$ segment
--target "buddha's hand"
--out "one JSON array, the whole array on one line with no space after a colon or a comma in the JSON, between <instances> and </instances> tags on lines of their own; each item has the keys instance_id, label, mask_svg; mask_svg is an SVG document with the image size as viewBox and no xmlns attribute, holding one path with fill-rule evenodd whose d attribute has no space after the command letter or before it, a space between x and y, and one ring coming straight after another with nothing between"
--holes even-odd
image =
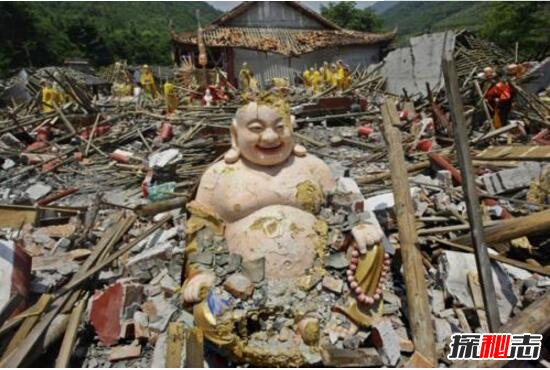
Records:
<instances>
[{"instance_id":1,"label":"buddha's hand","mask_svg":"<svg viewBox=\"0 0 550 370\"><path fill-rule=\"evenodd\" d=\"M207 290L214 284L215 278L214 274L209 272L201 272L193 276L185 282L183 288L182 299L183 303L198 303L201 299L201 290Z\"/></svg>"},{"instance_id":2,"label":"buddha's hand","mask_svg":"<svg viewBox=\"0 0 550 370\"><path fill-rule=\"evenodd\" d=\"M371 246L380 242L384 234L379 226L372 224L363 223L357 225L352 228L352 234L360 252L362 253L366 253L367 247Z\"/></svg>"}]
</instances>

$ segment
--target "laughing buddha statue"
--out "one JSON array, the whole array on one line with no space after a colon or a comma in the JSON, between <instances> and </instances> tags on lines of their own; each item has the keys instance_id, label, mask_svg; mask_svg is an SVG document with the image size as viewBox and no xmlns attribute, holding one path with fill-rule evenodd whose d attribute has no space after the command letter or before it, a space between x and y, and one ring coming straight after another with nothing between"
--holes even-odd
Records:
<instances>
[{"instance_id":1,"label":"laughing buddha statue","mask_svg":"<svg viewBox=\"0 0 550 370\"><path fill-rule=\"evenodd\" d=\"M382 231L373 215L352 207L344 210L350 220L338 243L329 240L330 229L340 225L329 220L337 207L332 201L339 180L333 177L327 164L295 143L293 137L294 119L286 102L266 95L241 107L237 112L230 128L232 146L221 160L210 166L202 176L195 199L187 204L188 216L186 227L186 265L181 297L184 305L193 311L195 322L210 342L237 363L247 363L257 366L297 366L322 362L322 349L368 328L382 313L382 289L389 266L389 256L381 245Z\"/></svg>"}]
</instances>

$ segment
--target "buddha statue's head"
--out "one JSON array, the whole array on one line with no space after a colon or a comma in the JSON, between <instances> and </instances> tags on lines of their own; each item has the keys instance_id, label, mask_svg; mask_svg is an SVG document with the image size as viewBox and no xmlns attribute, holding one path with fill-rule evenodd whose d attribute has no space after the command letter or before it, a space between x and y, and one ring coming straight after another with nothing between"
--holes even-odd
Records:
<instances>
[{"instance_id":1,"label":"buddha statue's head","mask_svg":"<svg viewBox=\"0 0 550 370\"><path fill-rule=\"evenodd\" d=\"M306 154L304 148L295 145L293 137L293 126L294 118L290 113L288 104L282 100L274 98L264 99L260 98L256 101L249 102L238 110L230 128L231 134L232 148L225 156L225 162L230 163L234 162L241 156L248 161L258 165L267 166L273 166L285 162L293 152L298 155Z\"/></svg>"}]
</instances>

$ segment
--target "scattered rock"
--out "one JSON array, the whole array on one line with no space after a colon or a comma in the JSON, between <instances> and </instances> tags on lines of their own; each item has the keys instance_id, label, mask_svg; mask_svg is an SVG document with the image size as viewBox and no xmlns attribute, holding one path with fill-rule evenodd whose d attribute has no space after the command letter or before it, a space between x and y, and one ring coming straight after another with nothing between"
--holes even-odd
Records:
<instances>
[{"instance_id":1,"label":"scattered rock","mask_svg":"<svg viewBox=\"0 0 550 370\"><path fill-rule=\"evenodd\" d=\"M349 263L346 257L345 253L341 252L340 253L332 254L325 258L325 265L326 267L330 267L336 269L342 269L347 267Z\"/></svg>"},{"instance_id":2,"label":"scattered rock","mask_svg":"<svg viewBox=\"0 0 550 370\"><path fill-rule=\"evenodd\" d=\"M223 285L226 290L234 296L241 299L247 299L252 296L255 287L251 280L248 277L241 273L235 273L227 278Z\"/></svg>"},{"instance_id":3,"label":"scattered rock","mask_svg":"<svg viewBox=\"0 0 550 370\"><path fill-rule=\"evenodd\" d=\"M137 344L126 345L122 346L118 346L111 348L109 359L111 361L116 361L135 358L139 357L141 354L141 345Z\"/></svg>"},{"instance_id":4,"label":"scattered rock","mask_svg":"<svg viewBox=\"0 0 550 370\"><path fill-rule=\"evenodd\" d=\"M25 192L32 201L36 201L51 192L52 188L52 187L46 184L42 183L37 183L27 188Z\"/></svg>"},{"instance_id":5,"label":"scattered rock","mask_svg":"<svg viewBox=\"0 0 550 370\"><path fill-rule=\"evenodd\" d=\"M322 281L322 286L332 292L340 294L342 291L344 284L342 280L333 277L329 275L325 275L325 276Z\"/></svg>"},{"instance_id":6,"label":"scattered rock","mask_svg":"<svg viewBox=\"0 0 550 370\"><path fill-rule=\"evenodd\" d=\"M385 356L388 365L392 366L396 366L400 359L400 339L395 332L389 319L384 318L373 324L371 338L375 346L382 351Z\"/></svg>"},{"instance_id":7,"label":"scattered rock","mask_svg":"<svg viewBox=\"0 0 550 370\"><path fill-rule=\"evenodd\" d=\"M259 283L264 280L265 274L265 258L263 257L258 259L250 261L242 261L241 266L243 274L247 275L250 280L254 283Z\"/></svg>"}]
</instances>

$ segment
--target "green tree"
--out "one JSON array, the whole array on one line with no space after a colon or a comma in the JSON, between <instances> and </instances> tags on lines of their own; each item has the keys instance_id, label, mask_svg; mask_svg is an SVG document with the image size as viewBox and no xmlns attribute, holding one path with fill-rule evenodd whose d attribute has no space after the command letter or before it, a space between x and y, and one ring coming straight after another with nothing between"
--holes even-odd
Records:
<instances>
[{"instance_id":1,"label":"green tree","mask_svg":"<svg viewBox=\"0 0 550 370\"><path fill-rule=\"evenodd\" d=\"M0 33L2 36L2 42L0 42L0 73L6 73L8 69L14 68L18 66L28 66L32 63L29 50L35 46L29 41L37 36L37 31L33 22L33 18L30 7L27 3L4 2L0 4Z\"/></svg>"},{"instance_id":2,"label":"green tree","mask_svg":"<svg viewBox=\"0 0 550 370\"><path fill-rule=\"evenodd\" d=\"M485 15L484 24L481 30L483 36L493 41L504 48L513 49L516 41L519 42L519 47L520 51L524 57L540 58L546 55L550 50L550 5L545 2L493 2Z\"/></svg>"},{"instance_id":3,"label":"green tree","mask_svg":"<svg viewBox=\"0 0 550 370\"><path fill-rule=\"evenodd\" d=\"M382 27L382 21L373 11L368 8L360 9L356 7L356 2L352 1L344 1L336 3L329 2L327 6L323 5L321 7L321 12L322 16L328 19L341 27L348 29L366 32L372 32L379 31Z\"/></svg>"}]
</instances>

